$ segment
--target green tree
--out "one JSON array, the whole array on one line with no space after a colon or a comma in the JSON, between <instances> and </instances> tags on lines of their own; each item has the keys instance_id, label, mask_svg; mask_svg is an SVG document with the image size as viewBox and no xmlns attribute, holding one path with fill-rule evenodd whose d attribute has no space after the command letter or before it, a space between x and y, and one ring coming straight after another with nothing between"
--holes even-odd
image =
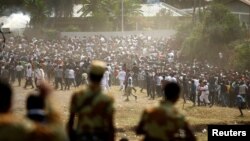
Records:
<instances>
[{"instance_id":1,"label":"green tree","mask_svg":"<svg viewBox=\"0 0 250 141\"><path fill-rule=\"evenodd\" d=\"M205 59L209 61L216 61L217 58L218 60L218 52L223 52L227 50L229 48L225 48L227 47L229 43L241 38L242 36L242 32L240 24L237 18L233 15L231 13L226 7L220 4L214 3L208 7L208 8L202 21L201 22L196 24L192 31L183 42L183 51L185 55L191 57L189 58L193 59L193 57L201 59Z\"/></svg>"},{"instance_id":2,"label":"green tree","mask_svg":"<svg viewBox=\"0 0 250 141\"><path fill-rule=\"evenodd\" d=\"M20 11L20 9L23 9L23 2L25 1L21 0L0 0L0 15L7 14L11 14L13 12ZM5 12L8 11L7 13Z\"/></svg>"},{"instance_id":3,"label":"green tree","mask_svg":"<svg viewBox=\"0 0 250 141\"><path fill-rule=\"evenodd\" d=\"M109 22L108 23L112 22L113 28L120 27L121 23L121 7L122 3L121 5L122 0L112 1L114 0L82 0L83 8L80 10L83 12L82 16L84 17L90 14L91 14L94 20L93 21L93 22L98 21L101 19L102 19L106 20L101 23ZM124 19L125 25L127 25L131 24L129 19L133 16L136 16L140 14L139 7L140 9L140 0L124 0Z\"/></svg>"},{"instance_id":4,"label":"green tree","mask_svg":"<svg viewBox=\"0 0 250 141\"><path fill-rule=\"evenodd\" d=\"M233 58L234 62L234 67L235 65L236 69L242 70L246 69L244 70L250 70L250 40L245 40L240 42L235 45L235 57Z\"/></svg>"},{"instance_id":5,"label":"green tree","mask_svg":"<svg viewBox=\"0 0 250 141\"><path fill-rule=\"evenodd\" d=\"M123 10L124 20L124 30L132 29L135 24L138 17L142 15L140 9L140 0L123 0L123 6L124 12ZM122 27L120 26L119 25L121 25L122 12L121 9L122 9L121 4L121 0L119 0L119 1L115 6L116 12L114 9L113 12L116 18L116 22L115 20L114 23L119 23L119 24L118 27ZM116 10L119 9L121 10Z\"/></svg>"},{"instance_id":6,"label":"green tree","mask_svg":"<svg viewBox=\"0 0 250 141\"><path fill-rule=\"evenodd\" d=\"M45 20L49 15L49 13L45 4L43 0L25 0L25 6L26 10L30 12L31 18L30 24L35 27L39 27L43 25L43 23Z\"/></svg>"},{"instance_id":7,"label":"green tree","mask_svg":"<svg viewBox=\"0 0 250 141\"><path fill-rule=\"evenodd\" d=\"M73 10L74 4L75 3L74 0L44 0L47 8L48 8L49 12L56 17L72 17Z\"/></svg>"},{"instance_id":8,"label":"green tree","mask_svg":"<svg viewBox=\"0 0 250 141\"><path fill-rule=\"evenodd\" d=\"M82 2L83 6L81 10L83 13L82 12L82 17L84 17L91 13L93 13L93 14L102 9L99 8L101 8L103 3L97 0L82 0Z\"/></svg>"},{"instance_id":9,"label":"green tree","mask_svg":"<svg viewBox=\"0 0 250 141\"><path fill-rule=\"evenodd\" d=\"M186 8L192 8L193 6L194 1L196 2L194 3L206 4L207 3L206 0L160 0L166 3L170 4L176 7L181 9Z\"/></svg>"},{"instance_id":10,"label":"green tree","mask_svg":"<svg viewBox=\"0 0 250 141\"><path fill-rule=\"evenodd\" d=\"M207 33L207 37L211 40L212 43L219 44L226 44L232 41L239 39L241 36L242 31L238 19L224 6L220 4L214 4L210 7L209 7L208 11L205 16L203 24L204 24L203 32L206 33Z\"/></svg>"}]
</instances>

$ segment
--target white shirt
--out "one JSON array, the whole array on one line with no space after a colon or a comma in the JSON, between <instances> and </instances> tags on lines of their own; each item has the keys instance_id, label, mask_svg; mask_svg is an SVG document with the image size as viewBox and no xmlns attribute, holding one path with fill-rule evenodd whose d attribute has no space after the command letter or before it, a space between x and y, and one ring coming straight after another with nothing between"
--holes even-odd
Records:
<instances>
[{"instance_id":1,"label":"white shirt","mask_svg":"<svg viewBox=\"0 0 250 141\"><path fill-rule=\"evenodd\" d=\"M35 72L35 77L38 79L42 79L40 80L44 79L44 73L43 69L36 69Z\"/></svg>"},{"instance_id":2,"label":"white shirt","mask_svg":"<svg viewBox=\"0 0 250 141\"><path fill-rule=\"evenodd\" d=\"M103 76L103 78L104 76L107 81L109 80L109 75L110 73L107 69L107 72L106 70Z\"/></svg>"},{"instance_id":3,"label":"white shirt","mask_svg":"<svg viewBox=\"0 0 250 141\"><path fill-rule=\"evenodd\" d=\"M199 80L197 79L193 79L196 87L197 89L199 85Z\"/></svg>"},{"instance_id":4,"label":"white shirt","mask_svg":"<svg viewBox=\"0 0 250 141\"><path fill-rule=\"evenodd\" d=\"M141 71L138 76L138 80L145 80L145 72L143 71Z\"/></svg>"},{"instance_id":5,"label":"white shirt","mask_svg":"<svg viewBox=\"0 0 250 141\"><path fill-rule=\"evenodd\" d=\"M75 78L75 73L73 69L70 69L68 73L69 76L67 77L73 79Z\"/></svg>"},{"instance_id":6,"label":"white shirt","mask_svg":"<svg viewBox=\"0 0 250 141\"><path fill-rule=\"evenodd\" d=\"M26 70L26 77L32 77L32 74L33 72L31 68L30 68Z\"/></svg>"},{"instance_id":7,"label":"white shirt","mask_svg":"<svg viewBox=\"0 0 250 141\"><path fill-rule=\"evenodd\" d=\"M125 80L126 76L126 72L122 70L120 72L119 70L118 76L117 76L119 80Z\"/></svg>"},{"instance_id":8,"label":"white shirt","mask_svg":"<svg viewBox=\"0 0 250 141\"><path fill-rule=\"evenodd\" d=\"M201 93L202 94L209 94L208 85L204 85L206 86L200 87Z\"/></svg>"},{"instance_id":9,"label":"white shirt","mask_svg":"<svg viewBox=\"0 0 250 141\"><path fill-rule=\"evenodd\" d=\"M101 83L104 87L105 86L108 84L109 77L109 73L110 72L106 71L105 72L103 75Z\"/></svg>"},{"instance_id":10,"label":"white shirt","mask_svg":"<svg viewBox=\"0 0 250 141\"><path fill-rule=\"evenodd\" d=\"M167 76L167 79L166 80L170 82L175 82L176 84L177 80L175 77Z\"/></svg>"},{"instance_id":11,"label":"white shirt","mask_svg":"<svg viewBox=\"0 0 250 141\"><path fill-rule=\"evenodd\" d=\"M109 77L109 73L110 72L106 71L103 76L102 81L101 79L101 84L105 91L106 90L110 87L109 86L108 84L110 83L108 83Z\"/></svg>"},{"instance_id":12,"label":"white shirt","mask_svg":"<svg viewBox=\"0 0 250 141\"><path fill-rule=\"evenodd\" d=\"M16 71L20 72L21 71L24 69L22 65L17 65L16 67Z\"/></svg>"},{"instance_id":13,"label":"white shirt","mask_svg":"<svg viewBox=\"0 0 250 141\"><path fill-rule=\"evenodd\" d=\"M161 85L161 80L162 82L163 78L162 76L157 76L156 81L156 85L159 86Z\"/></svg>"},{"instance_id":14,"label":"white shirt","mask_svg":"<svg viewBox=\"0 0 250 141\"><path fill-rule=\"evenodd\" d=\"M165 79L166 80L170 82L171 80L171 76L166 76Z\"/></svg>"},{"instance_id":15,"label":"white shirt","mask_svg":"<svg viewBox=\"0 0 250 141\"><path fill-rule=\"evenodd\" d=\"M107 66L108 71L111 72L112 70L111 66Z\"/></svg>"},{"instance_id":16,"label":"white shirt","mask_svg":"<svg viewBox=\"0 0 250 141\"><path fill-rule=\"evenodd\" d=\"M133 87L133 80L131 76L128 78L128 85L129 87Z\"/></svg>"}]
</instances>

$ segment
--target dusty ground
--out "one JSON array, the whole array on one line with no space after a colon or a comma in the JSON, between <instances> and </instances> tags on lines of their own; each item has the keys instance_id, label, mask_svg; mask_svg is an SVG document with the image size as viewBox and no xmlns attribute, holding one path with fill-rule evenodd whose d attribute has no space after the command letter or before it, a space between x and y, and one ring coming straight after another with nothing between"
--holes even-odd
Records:
<instances>
[{"instance_id":1,"label":"dusty ground","mask_svg":"<svg viewBox=\"0 0 250 141\"><path fill-rule=\"evenodd\" d=\"M192 107L192 104L189 102L185 105L183 110L182 105L182 101L181 99L176 107L184 114L185 114L195 132L196 135L199 141L207 140L207 132L201 132L207 128L207 124L239 124L241 123L246 124L250 124L250 110L244 110L245 117L238 117L239 113L237 109L233 108L211 107L213 108L203 107ZM118 87L112 87L111 91L111 95L115 98L115 106L116 110L115 117L115 123L117 130L116 136L118 141L122 137L128 137L131 141L135 141L140 139L141 137L136 136L133 131L134 128L138 122L141 115L141 113L144 108L152 106L157 104L160 99L152 100L147 99L145 91L142 93L138 90L136 94L138 98L136 102L132 96L129 102L124 102L124 99L118 89ZM54 91L52 99L53 104L56 108L61 114L63 121L66 122L68 117L68 113L69 103L71 97L72 91L75 89L73 88L69 91ZM18 87L16 83L13 86L15 93L14 102L14 106L13 108L15 113L20 116L24 116L25 112L25 101L28 93L32 91L29 87L26 89L21 88L23 87Z\"/></svg>"}]
</instances>

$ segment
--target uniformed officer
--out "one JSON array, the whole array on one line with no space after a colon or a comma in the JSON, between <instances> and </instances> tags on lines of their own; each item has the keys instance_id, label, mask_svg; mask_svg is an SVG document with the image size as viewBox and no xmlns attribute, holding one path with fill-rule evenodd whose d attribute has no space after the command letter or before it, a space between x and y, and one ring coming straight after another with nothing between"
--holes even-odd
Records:
<instances>
[{"instance_id":1,"label":"uniformed officer","mask_svg":"<svg viewBox=\"0 0 250 141\"><path fill-rule=\"evenodd\" d=\"M5 82L7 81L0 80L0 141L27 141L29 133L33 130L33 128L32 123L18 117L14 116L12 112L11 113L12 95L13 97L12 89L9 83Z\"/></svg>"},{"instance_id":2,"label":"uniformed officer","mask_svg":"<svg viewBox=\"0 0 250 141\"><path fill-rule=\"evenodd\" d=\"M144 141L164 141L185 140L192 141L196 140L196 139L187 122L182 114L178 113L178 112L174 107L174 105L177 101L180 95L180 89L179 85L173 82L167 83L164 89L164 93L165 97L163 102L161 102L159 106L149 109L145 110L143 113L138 126L137 125L136 133L140 135L144 135Z\"/></svg>"},{"instance_id":3,"label":"uniformed officer","mask_svg":"<svg viewBox=\"0 0 250 141\"><path fill-rule=\"evenodd\" d=\"M75 141L114 141L114 132L113 117L114 113L113 100L112 98L104 94L103 90L101 88L101 81L104 73L106 69L106 64L100 61L94 60L91 65L88 74L89 84L85 87L73 93L70 105L70 111L69 120L67 126L68 133L71 139ZM78 122L75 121L75 117L78 117ZM77 127L74 129L74 125Z\"/></svg>"},{"instance_id":4,"label":"uniformed officer","mask_svg":"<svg viewBox=\"0 0 250 141\"><path fill-rule=\"evenodd\" d=\"M38 87L38 92L33 93L29 95L27 101L26 105L27 113L27 118L32 121L35 127L29 135L28 141L68 141L67 135L62 125L62 121L58 119L59 115L56 112L51 106L49 102L49 97L48 97L50 94L52 89L49 84L43 81Z\"/></svg>"}]
</instances>

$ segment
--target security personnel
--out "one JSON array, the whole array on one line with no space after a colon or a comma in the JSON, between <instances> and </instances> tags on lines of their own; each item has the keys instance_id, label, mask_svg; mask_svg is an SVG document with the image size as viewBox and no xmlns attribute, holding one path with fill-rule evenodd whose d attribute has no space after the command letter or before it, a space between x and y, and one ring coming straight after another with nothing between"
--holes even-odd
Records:
<instances>
[{"instance_id":1,"label":"security personnel","mask_svg":"<svg viewBox=\"0 0 250 141\"><path fill-rule=\"evenodd\" d=\"M13 114L11 111L12 97L13 95L11 86L5 81L1 80L0 81L0 141L26 141L28 140L28 136L33 129L32 123L25 120L17 117L13 115Z\"/></svg>"},{"instance_id":2,"label":"security personnel","mask_svg":"<svg viewBox=\"0 0 250 141\"><path fill-rule=\"evenodd\" d=\"M71 140L76 141L114 141L114 128L113 121L114 109L113 102L114 102L112 98L104 94L103 90L101 88L101 81L104 73L106 69L106 64L100 61L94 60L91 65L88 74L89 84L85 87L73 93L70 105L70 111L69 120L67 126L68 133ZM76 123L75 117L79 118ZM74 129L74 125L77 127Z\"/></svg>"},{"instance_id":3,"label":"security personnel","mask_svg":"<svg viewBox=\"0 0 250 141\"><path fill-rule=\"evenodd\" d=\"M174 82L171 82L165 85L164 92L165 98L163 102L157 107L145 110L143 113L138 126L137 125L136 133L139 135L144 135L144 141L169 141L180 140L195 141L196 139L193 133L190 129L188 123L185 119L183 115L179 113L178 112L174 107L174 105L177 101L180 95L180 86Z\"/></svg>"},{"instance_id":4,"label":"security personnel","mask_svg":"<svg viewBox=\"0 0 250 141\"><path fill-rule=\"evenodd\" d=\"M33 122L34 126L35 126L31 133L29 135L28 141L68 141L67 135L64 129L63 130L62 122L59 118L59 116L57 112L53 109L50 102L49 101L49 96L52 90L51 86L47 83L43 81L42 81L38 87L38 92L35 92L29 95L26 102L27 116L28 119Z\"/></svg>"}]
</instances>

